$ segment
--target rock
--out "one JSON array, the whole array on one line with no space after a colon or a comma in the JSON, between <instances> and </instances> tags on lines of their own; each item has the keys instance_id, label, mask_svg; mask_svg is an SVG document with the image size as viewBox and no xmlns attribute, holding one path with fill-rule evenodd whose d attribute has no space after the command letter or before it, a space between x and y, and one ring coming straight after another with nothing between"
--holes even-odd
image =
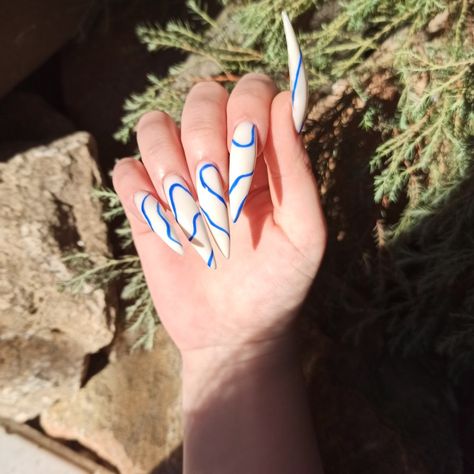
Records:
<instances>
[{"instance_id":1,"label":"rock","mask_svg":"<svg viewBox=\"0 0 474 474\"><path fill-rule=\"evenodd\" d=\"M150 473L159 466L160 472L181 473L180 451L181 435L180 412L180 359L176 349L160 325L157 332L153 351L139 351L121 357L88 381L87 385L69 399L58 402L41 415L41 424L48 434L55 437L75 440L94 451L101 457L117 467L121 473L128 474Z\"/></svg>"},{"instance_id":2,"label":"rock","mask_svg":"<svg viewBox=\"0 0 474 474\"><path fill-rule=\"evenodd\" d=\"M86 16L91 10L91 2L84 0L44 0L40 2L33 0L18 0L14 2L3 1L0 7L0 69L2 73L0 77L0 97L10 90L47 59L77 33Z\"/></svg>"},{"instance_id":3,"label":"rock","mask_svg":"<svg viewBox=\"0 0 474 474\"><path fill-rule=\"evenodd\" d=\"M71 121L62 115L56 110L42 97L37 94L23 91L25 92L13 92L9 94L0 101L0 162L20 152L31 148L40 144L44 144L74 132L76 128Z\"/></svg>"},{"instance_id":4,"label":"rock","mask_svg":"<svg viewBox=\"0 0 474 474\"><path fill-rule=\"evenodd\" d=\"M26 424L21 424L5 419L0 418L0 458L2 462L2 474L19 474L23 473L48 474L111 474L115 472L97 463L95 459L89 458L85 453L80 451L75 447L69 447L48 437L38 430Z\"/></svg>"},{"instance_id":5,"label":"rock","mask_svg":"<svg viewBox=\"0 0 474 474\"><path fill-rule=\"evenodd\" d=\"M152 73L159 76L166 74L168 67L183 56L175 50L160 51L156 54L150 54L137 38L136 31L137 25L148 23L165 23L168 18L184 18L186 10L183 2L159 2L147 0L135 0L131 2L108 2L107 13L97 22L83 41L71 43L61 54L61 81L64 103L67 113L79 127L90 131L97 140L101 162L106 164L105 168L112 168L115 158L135 154L136 144L134 140L126 147L112 137L120 125L120 118L123 114L123 104L125 99L135 92L143 89L147 84L147 74Z\"/></svg>"},{"instance_id":6,"label":"rock","mask_svg":"<svg viewBox=\"0 0 474 474\"><path fill-rule=\"evenodd\" d=\"M57 400L79 389L87 356L110 343L114 332L114 314L106 305L107 296L104 291L87 288L85 293L75 295L68 291L61 291L59 285L72 277L76 273L62 260L70 251L81 250L101 258L108 253L106 228L101 219L101 206L91 198L92 187L100 183L100 177L94 158L94 147L92 139L87 133L76 133L48 145L35 148L11 158L8 162L0 163L0 304L0 416L22 421L34 417Z\"/></svg>"}]
</instances>

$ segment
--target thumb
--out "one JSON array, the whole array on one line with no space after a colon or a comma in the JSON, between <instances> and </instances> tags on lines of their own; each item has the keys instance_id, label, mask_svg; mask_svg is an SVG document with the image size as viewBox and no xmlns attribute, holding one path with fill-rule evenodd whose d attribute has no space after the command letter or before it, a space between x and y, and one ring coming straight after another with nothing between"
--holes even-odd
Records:
<instances>
[{"instance_id":1,"label":"thumb","mask_svg":"<svg viewBox=\"0 0 474 474\"><path fill-rule=\"evenodd\" d=\"M325 246L326 238L326 229L317 186L310 161L300 136L295 130L292 115L290 92L286 91L278 94L272 102L271 115L271 124L264 154L267 165L271 196L274 208L273 213L274 221L282 230L290 241L306 256L320 259Z\"/></svg>"}]
</instances>

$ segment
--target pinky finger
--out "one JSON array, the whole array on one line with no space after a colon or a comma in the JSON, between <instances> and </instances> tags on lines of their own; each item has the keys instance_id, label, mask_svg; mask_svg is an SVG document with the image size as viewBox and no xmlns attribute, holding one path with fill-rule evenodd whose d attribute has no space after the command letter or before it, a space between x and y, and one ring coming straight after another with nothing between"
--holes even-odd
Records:
<instances>
[{"instance_id":1,"label":"pinky finger","mask_svg":"<svg viewBox=\"0 0 474 474\"><path fill-rule=\"evenodd\" d=\"M137 247L143 246L148 239L148 235L153 232L174 251L181 255L183 254L183 247L177 236L173 227L166 216L164 209L155 197L156 193L149 177L142 163L134 159L126 158L117 163L113 172L113 181L114 187L124 208L130 223Z\"/></svg>"}]
</instances>

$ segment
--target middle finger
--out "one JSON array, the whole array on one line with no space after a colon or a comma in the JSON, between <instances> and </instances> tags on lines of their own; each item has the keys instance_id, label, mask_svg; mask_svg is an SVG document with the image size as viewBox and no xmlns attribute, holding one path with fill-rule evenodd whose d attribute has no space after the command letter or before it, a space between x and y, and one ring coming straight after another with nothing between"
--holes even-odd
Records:
<instances>
[{"instance_id":1,"label":"middle finger","mask_svg":"<svg viewBox=\"0 0 474 474\"><path fill-rule=\"evenodd\" d=\"M194 180L201 208L213 237L224 256L228 257L230 249L230 240L227 204L223 190L227 187L228 177L228 154L226 142L226 109L228 94L224 88L215 82L201 82L193 87L187 97L183 110L181 124L181 140L191 176Z\"/></svg>"}]
</instances>

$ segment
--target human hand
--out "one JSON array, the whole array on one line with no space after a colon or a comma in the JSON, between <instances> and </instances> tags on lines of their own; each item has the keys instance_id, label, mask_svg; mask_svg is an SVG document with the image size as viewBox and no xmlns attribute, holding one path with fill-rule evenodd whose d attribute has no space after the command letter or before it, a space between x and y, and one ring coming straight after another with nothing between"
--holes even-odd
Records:
<instances>
[{"instance_id":1,"label":"human hand","mask_svg":"<svg viewBox=\"0 0 474 474\"><path fill-rule=\"evenodd\" d=\"M179 129L167 114L157 111L143 115L137 127L137 138L142 160L126 159L119 161L113 172L114 186L125 209L152 298L163 325L183 354L206 348L247 347L259 342L275 340L286 334L316 274L324 251L326 233L316 185L307 154L293 122L291 93L287 91L277 94L273 83L266 75L248 74L239 80L230 96L223 87L213 82L202 82L193 87L186 100ZM223 190L232 187L241 170L235 160L253 160L234 147L230 161L231 175L229 180L229 154L236 129L240 142L249 140L254 131L257 154L253 177L241 179L231 195L231 223L227 223L227 208L215 195L224 196ZM226 260L215 246L213 254L207 234L212 233L225 254L230 241L230 256ZM195 198L197 189L201 206L208 215L198 215L183 184ZM199 171L210 163L203 174L214 194L200 180ZM208 217L219 226L209 225L207 233L203 219ZM244 207L239 211L249 182L251 186ZM174 204L181 230L170 211ZM169 245L164 244L148 224L152 225ZM164 215L165 208L169 229L157 211ZM157 208L154 198L163 205Z\"/></svg>"}]
</instances>

